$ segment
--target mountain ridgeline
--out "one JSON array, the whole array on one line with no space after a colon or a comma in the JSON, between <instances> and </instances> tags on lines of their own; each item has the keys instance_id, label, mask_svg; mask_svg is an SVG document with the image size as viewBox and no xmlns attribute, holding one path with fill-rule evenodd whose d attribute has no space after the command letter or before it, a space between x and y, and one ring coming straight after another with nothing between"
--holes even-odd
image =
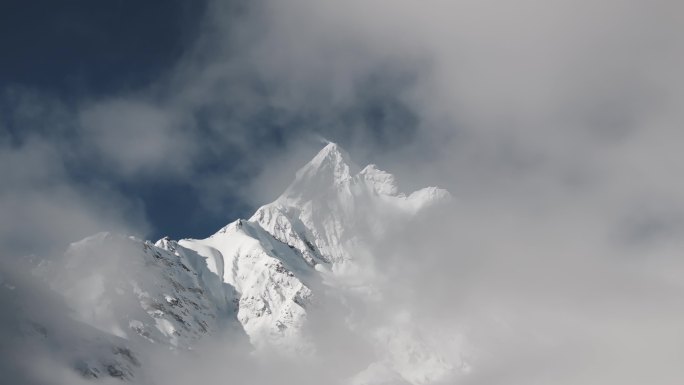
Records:
<instances>
[{"instance_id":1,"label":"mountain ridgeline","mask_svg":"<svg viewBox=\"0 0 684 385\"><path fill-rule=\"evenodd\" d=\"M31 326L31 334L43 339L60 339L62 345L81 346L65 357L69 365L84 377L93 379L113 377L138 383L145 371L144 347L150 345L178 351L193 350L206 339L229 335L231 341L239 341L249 353L258 355L262 352L314 362L333 349L319 336L322 322L341 333L366 341L373 353L361 360L344 381L351 384L421 384L433 382L467 367L467 363L444 355L431 347L430 337L405 322L365 325L349 303L382 301L384 289L374 281L378 261L371 245L391 232L392 226L408 222L427 207L448 203L451 195L443 189L428 187L407 195L399 192L394 176L371 165L360 169L338 145L330 142L308 163L297 172L294 180L276 200L259 208L249 219L238 219L204 239L161 239L153 243L122 235L101 233L72 244L61 259L39 264L32 273L44 278L64 303L65 317L89 332L77 337L54 327L39 317L28 315L20 321Z\"/></svg>"}]
</instances>

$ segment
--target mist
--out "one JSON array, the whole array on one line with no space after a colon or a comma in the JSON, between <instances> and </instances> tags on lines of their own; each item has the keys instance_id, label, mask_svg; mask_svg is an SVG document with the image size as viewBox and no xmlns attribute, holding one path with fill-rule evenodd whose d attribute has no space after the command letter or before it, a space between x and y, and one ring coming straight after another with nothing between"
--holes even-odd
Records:
<instances>
[{"instance_id":1,"label":"mist","mask_svg":"<svg viewBox=\"0 0 684 385\"><path fill-rule=\"evenodd\" d=\"M404 192L432 184L450 190L453 200L402 225L388 223L383 236L367 240L373 266L366 266L378 296L326 292L319 308L311 310L309 332L321 350L315 358L256 357L241 344L222 337L198 346L196 352L173 354L143 353L147 365L141 381L168 384L217 381L258 384L279 382L313 384L342 382L383 357L381 346L393 338L374 332L387 323L419 338L451 364L453 370L435 381L458 384L675 384L684 374L677 360L682 354L684 311L680 308L684 285L684 188L681 151L684 95L684 5L673 0L532 1L361 1L265 0L253 2L210 1L198 37L174 66L142 89L65 103L39 91L20 88L2 90L11 104L12 120L26 131L1 134L0 239L3 260L29 254L49 256L87 235L104 230L144 237L166 231L146 213L146 202L124 186L143 181L148 187L174 180L198 196L192 220L224 224L279 196L300 167L329 139L341 143L360 166L371 162L394 174ZM54 377L39 383L75 383L66 371L64 381Z\"/></svg>"}]
</instances>

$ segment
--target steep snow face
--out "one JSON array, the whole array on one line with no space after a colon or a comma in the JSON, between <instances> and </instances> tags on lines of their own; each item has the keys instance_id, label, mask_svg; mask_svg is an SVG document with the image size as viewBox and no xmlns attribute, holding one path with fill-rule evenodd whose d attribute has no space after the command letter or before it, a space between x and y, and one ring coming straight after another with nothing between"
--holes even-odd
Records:
<instances>
[{"instance_id":1,"label":"steep snow face","mask_svg":"<svg viewBox=\"0 0 684 385\"><path fill-rule=\"evenodd\" d=\"M338 187L343 187L351 180L353 175L357 173L359 169L351 160L350 156L342 149L334 143L330 143L323 148L310 162L297 171L295 179L291 185L287 188L281 197L287 197L294 202L305 202L312 199L322 191Z\"/></svg>"},{"instance_id":2,"label":"steep snow face","mask_svg":"<svg viewBox=\"0 0 684 385\"><path fill-rule=\"evenodd\" d=\"M446 190L431 187L416 191L407 196L399 191L393 175L379 169L374 165L369 165L361 170L349 158L348 154L334 143L330 143L307 164L297 172L295 180L277 200L258 209L249 221L257 223L277 239L295 248L312 265L322 264L337 276L354 275L358 279L359 266L368 261L365 244L369 239L381 237L392 223L405 221L420 210L451 198Z\"/></svg>"},{"instance_id":3,"label":"steep snow face","mask_svg":"<svg viewBox=\"0 0 684 385\"><path fill-rule=\"evenodd\" d=\"M170 240L160 240L156 245L130 237L106 233L102 233L72 244L65 254L63 262L42 270L53 288L64 295L74 314L75 319L88 324L106 333L130 340L143 340L178 348L188 348L205 335L235 323L234 289L210 271L201 257L193 251L182 247Z\"/></svg>"},{"instance_id":4,"label":"steep snow face","mask_svg":"<svg viewBox=\"0 0 684 385\"><path fill-rule=\"evenodd\" d=\"M268 349L308 356L312 355L314 351L313 347L302 332L306 318L305 307L310 304L312 297L311 285L317 280L313 270L295 250L274 238L257 224L242 220L237 220L210 237L202 240L185 239L178 242L182 246L195 251L205 258L210 269L225 282L235 287L238 297L238 308L237 317L256 349Z\"/></svg>"}]
</instances>

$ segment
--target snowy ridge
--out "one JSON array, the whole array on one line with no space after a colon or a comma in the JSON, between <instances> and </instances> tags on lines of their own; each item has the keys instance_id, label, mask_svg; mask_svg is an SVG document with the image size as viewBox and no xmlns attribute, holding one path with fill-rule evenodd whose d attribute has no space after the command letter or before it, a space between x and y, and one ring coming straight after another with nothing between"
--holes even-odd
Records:
<instances>
[{"instance_id":1,"label":"snowy ridge","mask_svg":"<svg viewBox=\"0 0 684 385\"><path fill-rule=\"evenodd\" d=\"M155 243L107 233L98 234L71 245L61 263L42 268L42 274L49 278L52 287L66 298L75 319L105 333L127 341L167 346L174 349L189 349L207 335L231 330L246 337L256 352L267 351L314 360L318 349L308 329L310 314L325 300L331 307L329 292L334 291L337 298L354 298L357 302L382 300L382 292L374 283L375 259L367 245L384 236L392 224L404 223L421 210L450 199L448 191L432 187L419 190L408 195L399 192L394 176L371 165L361 168L354 164L347 153L334 143L330 143L297 172L294 180L278 199L261 207L248 220L238 219L205 239L160 240ZM373 342L377 349L377 361L349 382L356 384L404 383L421 384L437 380L455 367L432 349L429 343L405 325L391 323L368 330L358 330L351 316L346 322L349 331ZM410 358L403 352L412 351Z\"/></svg>"},{"instance_id":2,"label":"snowy ridge","mask_svg":"<svg viewBox=\"0 0 684 385\"><path fill-rule=\"evenodd\" d=\"M210 237L203 240L184 239L179 242L183 247L194 250L206 259L213 272L235 288L239 296L237 317L256 348L271 348L308 355L313 353L312 348L300 333L306 318L305 306L311 301L311 291L307 283L315 279L312 269L293 249L275 239L257 224L242 220L237 220Z\"/></svg>"}]
</instances>

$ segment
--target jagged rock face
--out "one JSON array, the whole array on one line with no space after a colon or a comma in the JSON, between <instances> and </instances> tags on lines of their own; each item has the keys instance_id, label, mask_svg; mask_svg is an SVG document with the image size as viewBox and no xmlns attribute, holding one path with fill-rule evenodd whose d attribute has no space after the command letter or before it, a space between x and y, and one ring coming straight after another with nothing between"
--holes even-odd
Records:
<instances>
[{"instance_id":1,"label":"jagged rock face","mask_svg":"<svg viewBox=\"0 0 684 385\"><path fill-rule=\"evenodd\" d=\"M405 222L420 210L451 198L445 190L428 188L406 195L399 192L394 177L372 165L359 169L341 148L331 142L298 171L294 181L278 199L259 208L249 220L237 219L206 239L160 240L154 243L111 234L99 234L71 245L60 265L41 268L55 290L64 295L76 319L104 333L126 340L165 345L177 349L189 349L205 336L233 329L235 333L243 333L257 352L264 350L310 359L319 350L307 327L311 313L324 301L331 301L330 291L344 303L344 297L358 295L358 289L362 288L361 300L375 300L382 297L372 280L373 260L368 244L383 236L390 224ZM431 354L428 343L404 325L386 325L360 331L350 316L348 324L340 323L351 332L370 340L377 350L376 361L351 381L360 384L391 382L426 383L439 378L452 366L436 354ZM406 349L419 353L408 358L400 352Z\"/></svg>"}]
</instances>

